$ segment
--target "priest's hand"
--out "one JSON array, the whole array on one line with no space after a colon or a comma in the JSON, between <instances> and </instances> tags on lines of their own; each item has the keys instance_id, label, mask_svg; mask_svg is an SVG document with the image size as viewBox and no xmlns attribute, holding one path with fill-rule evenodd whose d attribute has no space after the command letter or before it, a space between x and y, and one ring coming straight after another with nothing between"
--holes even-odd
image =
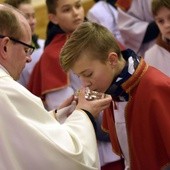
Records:
<instances>
[{"instance_id":1,"label":"priest's hand","mask_svg":"<svg viewBox=\"0 0 170 170\"><path fill-rule=\"evenodd\" d=\"M95 98L91 100L87 100L89 99L84 97L88 94L86 94L86 90L85 89L81 89L83 90L80 90L77 96L77 100L78 104L77 103L76 109L82 109L87 111L91 113L95 118L98 117L99 113L103 110L109 107L111 103L112 99L110 95L105 95L104 97L97 99L99 98L95 99Z\"/></svg>"}]
</instances>

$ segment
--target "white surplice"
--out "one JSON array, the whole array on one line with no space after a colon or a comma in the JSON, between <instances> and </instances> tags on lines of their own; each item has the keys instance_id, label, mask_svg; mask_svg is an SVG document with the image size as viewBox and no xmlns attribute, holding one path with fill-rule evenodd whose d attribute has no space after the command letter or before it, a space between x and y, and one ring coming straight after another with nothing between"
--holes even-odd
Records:
<instances>
[{"instance_id":1,"label":"white surplice","mask_svg":"<svg viewBox=\"0 0 170 170\"><path fill-rule=\"evenodd\" d=\"M170 52L168 51L164 48L156 44L154 46L153 44L153 48L152 46L148 51L146 51L144 58L147 63L152 66L158 69L170 77Z\"/></svg>"},{"instance_id":2,"label":"white surplice","mask_svg":"<svg viewBox=\"0 0 170 170\"><path fill-rule=\"evenodd\" d=\"M125 108L127 104L127 102L118 102L114 103L113 102L114 113L115 123L116 131L119 143L123 154L122 156L124 157L125 165L125 170L130 170L130 166L129 149L127 135L126 125L125 114ZM117 108L115 110L114 105L116 104Z\"/></svg>"},{"instance_id":3,"label":"white surplice","mask_svg":"<svg viewBox=\"0 0 170 170\"><path fill-rule=\"evenodd\" d=\"M118 13L117 9L112 6L112 5L105 1L101 0L97 2L89 9L89 11L87 13L87 19L92 22L95 22L104 26L112 32L115 37L120 43L124 44L124 42L117 25L117 21Z\"/></svg>"},{"instance_id":4,"label":"white surplice","mask_svg":"<svg viewBox=\"0 0 170 170\"><path fill-rule=\"evenodd\" d=\"M67 118L63 124L61 124L52 117L44 108L40 99L32 94L25 88L14 80L2 66L0 66L0 112L1 116L0 123L0 170L98 170L100 166L94 129L92 124L87 115L82 110L76 110Z\"/></svg>"},{"instance_id":5,"label":"white surplice","mask_svg":"<svg viewBox=\"0 0 170 170\"><path fill-rule=\"evenodd\" d=\"M152 46L155 41L154 39L153 41L143 44L142 43L143 39L147 28L149 24L149 22L151 22L154 20L153 17L151 10L151 4L152 0L133 0L131 6L128 11L124 12L124 11L118 8L118 26L121 34L124 40L125 46L133 50L137 53L141 55L144 55L144 53L148 48Z\"/></svg>"}]
</instances>

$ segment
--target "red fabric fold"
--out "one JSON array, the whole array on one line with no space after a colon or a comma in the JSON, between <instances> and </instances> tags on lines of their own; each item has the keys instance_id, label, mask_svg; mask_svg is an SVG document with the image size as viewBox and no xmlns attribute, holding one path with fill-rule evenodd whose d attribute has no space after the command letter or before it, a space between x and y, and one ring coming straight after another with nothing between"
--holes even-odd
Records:
<instances>
[{"instance_id":1,"label":"red fabric fold","mask_svg":"<svg viewBox=\"0 0 170 170\"><path fill-rule=\"evenodd\" d=\"M50 44L46 47L40 59L34 68L29 81L28 88L32 93L42 98L43 98L43 95L50 91L53 91L57 89L61 89L69 85L69 79L68 74L64 72L60 65L59 59L60 51L67 39L67 35L65 34L60 34L55 37L54 38Z\"/></svg>"}]
</instances>

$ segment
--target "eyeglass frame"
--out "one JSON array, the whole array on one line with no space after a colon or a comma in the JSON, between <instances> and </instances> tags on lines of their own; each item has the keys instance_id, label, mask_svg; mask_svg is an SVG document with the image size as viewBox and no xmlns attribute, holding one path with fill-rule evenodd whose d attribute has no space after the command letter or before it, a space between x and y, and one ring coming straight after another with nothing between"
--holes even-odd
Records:
<instances>
[{"instance_id":1,"label":"eyeglass frame","mask_svg":"<svg viewBox=\"0 0 170 170\"><path fill-rule=\"evenodd\" d=\"M34 53L35 47L34 46L27 44L23 42L12 37L1 35L0 34L0 38L4 38L7 37L11 40L15 42L23 45L29 48L30 49L32 50L30 51L31 50L27 51L28 52L25 51L27 56L32 55L33 51Z\"/></svg>"}]
</instances>

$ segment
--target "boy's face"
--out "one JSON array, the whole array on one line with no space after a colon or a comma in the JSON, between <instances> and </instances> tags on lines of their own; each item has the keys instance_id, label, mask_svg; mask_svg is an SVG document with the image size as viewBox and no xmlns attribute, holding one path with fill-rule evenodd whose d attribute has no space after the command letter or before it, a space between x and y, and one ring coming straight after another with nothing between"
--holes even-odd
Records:
<instances>
[{"instance_id":1,"label":"boy's face","mask_svg":"<svg viewBox=\"0 0 170 170\"><path fill-rule=\"evenodd\" d=\"M35 11L32 5L33 4L26 3L21 4L18 8L19 10L23 12L25 16L28 21L29 24L31 28L32 33L33 35L35 31L35 27L37 22L35 16Z\"/></svg>"},{"instance_id":2,"label":"boy's face","mask_svg":"<svg viewBox=\"0 0 170 170\"><path fill-rule=\"evenodd\" d=\"M167 7L162 7L158 12L157 16L155 16L155 20L163 37L169 39L170 39L170 9L166 8Z\"/></svg>"},{"instance_id":3,"label":"boy's face","mask_svg":"<svg viewBox=\"0 0 170 170\"><path fill-rule=\"evenodd\" d=\"M72 70L81 80L84 87L88 87L92 90L98 91L99 92L103 92L103 93L107 90L118 73L117 72L116 66L117 60L116 62L112 60L109 59L104 63L97 59L90 59L89 54L86 53L82 54L81 55L72 68Z\"/></svg>"},{"instance_id":4,"label":"boy's face","mask_svg":"<svg viewBox=\"0 0 170 170\"><path fill-rule=\"evenodd\" d=\"M72 33L80 24L84 22L84 11L81 0L58 0L57 5L56 12L55 16L54 14L50 14L53 15L53 19L52 22L59 25L63 31L65 31L67 33Z\"/></svg>"}]
</instances>

